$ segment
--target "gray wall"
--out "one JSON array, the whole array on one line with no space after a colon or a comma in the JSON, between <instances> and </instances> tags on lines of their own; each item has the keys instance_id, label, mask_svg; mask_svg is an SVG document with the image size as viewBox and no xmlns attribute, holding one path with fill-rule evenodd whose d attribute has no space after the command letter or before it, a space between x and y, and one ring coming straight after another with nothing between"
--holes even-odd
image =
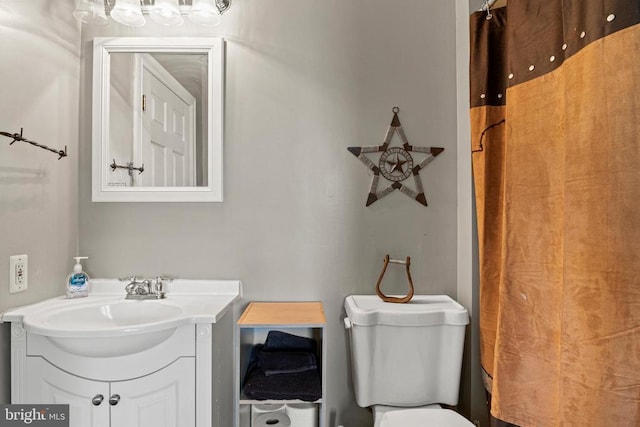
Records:
<instances>
[{"instance_id":1,"label":"gray wall","mask_svg":"<svg viewBox=\"0 0 640 427\"><path fill-rule=\"evenodd\" d=\"M22 1L2 1L0 9L13 9L10 19L0 10L0 58L16 56L32 67L12 68L4 60L0 66L0 81L11 81L10 94L19 95L15 101L0 97L0 131L24 126L28 136L54 146L68 144L72 158L56 161L54 155L31 147L0 146L0 203L9 205L1 211L3 238L0 244L0 277L8 278L8 255L26 252L30 257L30 291L10 297L2 283L0 309L39 300L63 292L62 282L71 265L68 258L75 255L79 225L80 254L90 256L86 268L93 277L168 274L186 278L235 278L244 282L245 300L323 300L328 320L328 405L334 422L350 427L370 426L370 414L355 405L350 384L347 340L342 325L344 296L355 293L372 293L385 254L412 258L412 272L418 293L446 293L456 298L461 291L471 310L471 283L459 283L469 274L460 274L459 194L470 197L467 183L458 183L460 159L456 89L456 4L448 0L404 0L397 8L382 0L323 1L303 0L237 0L216 29L201 29L187 23L179 29L169 29L149 23L142 29L129 29L114 23L106 27L83 27L82 37L70 15L73 2ZM225 200L222 204L90 203L92 37L109 36L222 36L226 37ZM391 121L393 105L401 107L400 118L411 144L445 147L446 151L420 173L430 205L426 208L397 192L365 209L371 174L345 147L380 144ZM406 281L399 270L391 269L384 284L388 292L403 292ZM16 167L46 174L5 182L2 175ZM0 381L6 393L8 381L6 346L0 361ZM54 72L40 77L43 57ZM36 19L23 30L22 24L37 8ZM81 38L81 57L78 71L78 42ZM19 156L17 149L34 155Z\"/></svg>"},{"instance_id":2,"label":"gray wall","mask_svg":"<svg viewBox=\"0 0 640 427\"><path fill-rule=\"evenodd\" d=\"M73 2L54 2L42 0L17 1L3 0L0 4L0 131L17 132L24 128L24 137L61 150L67 144L69 157L57 160L57 155L19 141L10 146L8 138L0 137L0 312L12 307L41 300L64 293L64 281L73 264L71 257L76 255L78 236L78 125L80 34L80 26L71 16ZM9 295L9 255L28 254L28 290L22 293ZM0 402L9 402L9 330L7 325L0 325Z\"/></svg>"},{"instance_id":3,"label":"gray wall","mask_svg":"<svg viewBox=\"0 0 640 427\"><path fill-rule=\"evenodd\" d=\"M469 13L472 13L476 11L481 10L482 7L485 2L485 0L469 0Z\"/></svg>"},{"instance_id":4,"label":"gray wall","mask_svg":"<svg viewBox=\"0 0 640 427\"><path fill-rule=\"evenodd\" d=\"M324 1L302 0L238 0L224 17L222 26L206 31L187 24L176 30L147 24L142 30L124 29L116 24L82 31L83 70L81 97L87 104L91 95L91 39L99 35L205 35L226 37L226 90L224 204L194 204L90 203L90 152L86 149L80 171L81 253L90 257L87 267L94 276L112 276L169 274L186 278L235 278L243 280L246 300L323 300L328 322L328 407L337 422L348 427L371 426L369 412L356 407L350 384L346 336L342 324L344 296L355 293L373 293L385 253L398 258L410 256L417 293L444 293L457 297L456 231L457 227L456 58L455 5L449 0L405 0L400 8L381 0ZM446 151L420 173L430 206L426 208L397 191L368 208L364 206L372 175L346 148L352 146L381 144L391 120L393 105L399 105L401 122L412 145L443 146ZM387 290L402 292L407 280L394 269L388 273ZM89 141L91 133L89 109L80 113L82 141Z\"/></svg>"},{"instance_id":5,"label":"gray wall","mask_svg":"<svg viewBox=\"0 0 640 427\"><path fill-rule=\"evenodd\" d=\"M479 331L479 293L478 246L474 199L470 148L469 97L469 59L470 55L469 36L469 22L468 15L479 9L483 2L479 0L456 1L456 23L457 87L458 173L458 300L469 309L471 321L467 331L462 375L461 404L472 420L477 421L483 426L489 425L485 391L481 375Z\"/></svg>"}]
</instances>

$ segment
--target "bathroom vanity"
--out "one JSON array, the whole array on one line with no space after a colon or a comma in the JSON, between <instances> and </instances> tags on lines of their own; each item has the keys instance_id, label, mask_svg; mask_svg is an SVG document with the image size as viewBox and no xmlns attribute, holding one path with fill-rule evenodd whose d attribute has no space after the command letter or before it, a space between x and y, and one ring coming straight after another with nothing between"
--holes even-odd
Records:
<instances>
[{"instance_id":1,"label":"bathroom vanity","mask_svg":"<svg viewBox=\"0 0 640 427\"><path fill-rule=\"evenodd\" d=\"M91 284L89 297L69 300L62 296L2 313L2 322L11 322L12 403L37 404L70 404L70 427L229 427L233 418L233 354L234 308L241 295L241 283L236 281L176 280L167 285L165 300L125 300L124 285L117 280L93 280Z\"/></svg>"}]
</instances>

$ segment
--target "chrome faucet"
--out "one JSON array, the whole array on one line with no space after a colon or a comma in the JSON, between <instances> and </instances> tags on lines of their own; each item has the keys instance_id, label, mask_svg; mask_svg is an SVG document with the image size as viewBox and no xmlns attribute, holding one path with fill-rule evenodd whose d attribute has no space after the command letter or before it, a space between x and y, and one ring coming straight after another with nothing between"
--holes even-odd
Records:
<instances>
[{"instance_id":1,"label":"chrome faucet","mask_svg":"<svg viewBox=\"0 0 640 427\"><path fill-rule=\"evenodd\" d=\"M166 293L164 281L169 281L171 280L159 276L155 278L155 282L149 279L138 280L136 276L122 279L119 280L130 282L125 286L126 295L125 299L135 299L139 300L148 299L162 299L166 298Z\"/></svg>"}]
</instances>

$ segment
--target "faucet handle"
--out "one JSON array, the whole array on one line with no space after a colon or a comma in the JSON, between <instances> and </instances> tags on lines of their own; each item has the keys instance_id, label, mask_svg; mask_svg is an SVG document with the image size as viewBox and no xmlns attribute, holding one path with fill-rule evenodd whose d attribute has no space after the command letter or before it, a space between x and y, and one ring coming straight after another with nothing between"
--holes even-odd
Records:
<instances>
[{"instance_id":1,"label":"faucet handle","mask_svg":"<svg viewBox=\"0 0 640 427\"><path fill-rule=\"evenodd\" d=\"M155 282L154 289L155 287L155 292L158 298L161 299L165 298L166 291L164 282L172 282L173 278L158 276L155 278Z\"/></svg>"},{"instance_id":2,"label":"faucet handle","mask_svg":"<svg viewBox=\"0 0 640 427\"><path fill-rule=\"evenodd\" d=\"M136 276L132 276L128 277L121 277L117 279L122 282L127 282L127 284L125 288L126 293L129 294L133 294L135 290L135 288L138 284Z\"/></svg>"},{"instance_id":3,"label":"faucet handle","mask_svg":"<svg viewBox=\"0 0 640 427\"><path fill-rule=\"evenodd\" d=\"M119 281L124 282L135 283L137 280L137 276L135 275L131 276L119 277L118 279Z\"/></svg>"},{"instance_id":4,"label":"faucet handle","mask_svg":"<svg viewBox=\"0 0 640 427\"><path fill-rule=\"evenodd\" d=\"M150 293L151 287L151 281L147 279L139 280L138 276L135 275L131 276L118 278L119 281L124 282L128 282L125 288L127 295L145 295Z\"/></svg>"},{"instance_id":5,"label":"faucet handle","mask_svg":"<svg viewBox=\"0 0 640 427\"><path fill-rule=\"evenodd\" d=\"M151 280L149 279L144 279L141 281L136 283L136 293L139 295L147 295L152 293L153 289L153 285Z\"/></svg>"}]
</instances>

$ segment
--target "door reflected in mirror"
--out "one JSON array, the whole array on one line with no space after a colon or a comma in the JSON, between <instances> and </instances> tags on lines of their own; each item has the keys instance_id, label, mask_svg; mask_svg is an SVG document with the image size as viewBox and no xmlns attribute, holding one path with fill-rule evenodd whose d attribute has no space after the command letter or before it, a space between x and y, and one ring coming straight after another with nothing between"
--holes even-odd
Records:
<instances>
[{"instance_id":1,"label":"door reflected in mirror","mask_svg":"<svg viewBox=\"0 0 640 427\"><path fill-rule=\"evenodd\" d=\"M99 38L94 41L93 180L93 201L222 201L222 52L220 39Z\"/></svg>"},{"instance_id":2,"label":"door reflected in mirror","mask_svg":"<svg viewBox=\"0 0 640 427\"><path fill-rule=\"evenodd\" d=\"M206 163L207 145L207 86L207 56L202 54L160 53L112 53L110 57L111 65L110 109L109 156L121 168L115 167L106 185L113 186L191 187L207 185ZM128 169L130 163L134 168Z\"/></svg>"}]
</instances>

